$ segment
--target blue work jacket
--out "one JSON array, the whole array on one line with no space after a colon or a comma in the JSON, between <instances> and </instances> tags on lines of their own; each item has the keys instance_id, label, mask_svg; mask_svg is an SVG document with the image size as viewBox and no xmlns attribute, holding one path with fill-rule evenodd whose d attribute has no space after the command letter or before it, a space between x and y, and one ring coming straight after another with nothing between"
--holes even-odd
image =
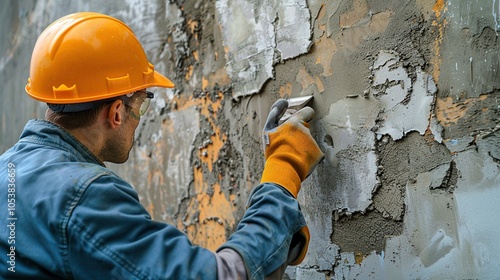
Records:
<instances>
[{"instance_id":1,"label":"blue work jacket","mask_svg":"<svg viewBox=\"0 0 500 280\"><path fill-rule=\"evenodd\" d=\"M27 124L18 142L0 157L0 279L217 279L217 264L214 252L191 244L186 235L170 224L152 220L146 209L140 204L137 193L132 186L104 166L92 153L67 131L49 122L41 120L31 120ZM286 190L275 184L261 184L253 190L248 202L248 207L236 230L219 250L229 248L239 253L244 262L249 279L261 279L282 265L286 260L292 235L306 224L297 202Z\"/></svg>"}]
</instances>

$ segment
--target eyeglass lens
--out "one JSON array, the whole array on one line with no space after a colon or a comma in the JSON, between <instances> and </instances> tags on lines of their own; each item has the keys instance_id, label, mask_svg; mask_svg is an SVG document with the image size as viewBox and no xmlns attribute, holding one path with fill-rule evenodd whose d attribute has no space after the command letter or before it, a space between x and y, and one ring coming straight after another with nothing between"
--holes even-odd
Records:
<instances>
[{"instance_id":1,"label":"eyeglass lens","mask_svg":"<svg viewBox=\"0 0 500 280\"><path fill-rule=\"evenodd\" d=\"M149 106L151 102L151 100L154 96L155 95L151 92L146 92L147 96L146 97L142 103L139 109L139 113L141 117L142 116L146 113Z\"/></svg>"}]
</instances>

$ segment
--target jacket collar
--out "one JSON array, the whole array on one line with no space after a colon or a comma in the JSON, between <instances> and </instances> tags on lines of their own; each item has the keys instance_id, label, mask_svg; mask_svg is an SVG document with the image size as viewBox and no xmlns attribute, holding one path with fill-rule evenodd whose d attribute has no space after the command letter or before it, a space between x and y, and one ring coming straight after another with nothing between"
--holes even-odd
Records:
<instances>
[{"instance_id":1,"label":"jacket collar","mask_svg":"<svg viewBox=\"0 0 500 280\"><path fill-rule=\"evenodd\" d=\"M95 163L105 167L105 164L101 161L85 146L67 130L55 124L45 120L36 119L28 121L20 137L20 142L29 142L43 144L52 146L66 150L75 156L80 158L81 161Z\"/></svg>"}]
</instances>

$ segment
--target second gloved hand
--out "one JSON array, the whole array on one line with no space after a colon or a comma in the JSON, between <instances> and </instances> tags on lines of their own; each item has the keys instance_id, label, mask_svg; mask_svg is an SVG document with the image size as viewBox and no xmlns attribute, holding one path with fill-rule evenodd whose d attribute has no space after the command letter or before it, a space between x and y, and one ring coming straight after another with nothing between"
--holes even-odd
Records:
<instances>
[{"instance_id":1,"label":"second gloved hand","mask_svg":"<svg viewBox=\"0 0 500 280\"><path fill-rule=\"evenodd\" d=\"M302 181L311 173L324 156L309 130L308 123L314 116L314 110L309 107L302 108L283 123L279 125L278 123L281 117L288 108L288 101L281 99L274 103L272 107L263 130L263 142L265 153L266 162L261 181L263 183L269 182L278 184L286 189L295 197L298 195Z\"/></svg>"}]
</instances>

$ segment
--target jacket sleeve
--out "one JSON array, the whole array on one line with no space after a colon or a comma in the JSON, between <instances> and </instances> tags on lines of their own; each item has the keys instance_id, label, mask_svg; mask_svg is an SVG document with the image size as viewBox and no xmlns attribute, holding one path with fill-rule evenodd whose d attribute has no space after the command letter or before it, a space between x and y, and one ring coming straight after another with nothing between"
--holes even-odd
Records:
<instances>
[{"instance_id":1,"label":"jacket sleeve","mask_svg":"<svg viewBox=\"0 0 500 280\"><path fill-rule=\"evenodd\" d=\"M262 279L283 265L287 258L292 235L305 225L305 221L300 211L298 203L286 190L275 184L262 184L255 188L250 197L247 210L236 231L218 251L216 256L213 252L198 246L193 246L186 235L171 225L152 220L147 212L139 202L136 193L132 187L118 177L110 176L101 176L82 189L82 194L68 205L68 221L62 223L67 223L67 235L62 237L61 249L68 254L62 257L66 260L66 269L77 279L216 279L219 274L240 276L245 274L241 270L243 261L248 279Z\"/></svg>"},{"instance_id":2,"label":"jacket sleeve","mask_svg":"<svg viewBox=\"0 0 500 280\"><path fill-rule=\"evenodd\" d=\"M231 235L227 242L220 247L218 251L228 248L232 249L240 254L246 266L247 274L249 279L262 279L284 265L287 259L290 245L293 234L299 231L306 223L301 211L298 203L290 193L278 185L269 183L263 183L255 188L249 198L247 211L238 226L236 232Z\"/></svg>"},{"instance_id":3,"label":"jacket sleeve","mask_svg":"<svg viewBox=\"0 0 500 280\"><path fill-rule=\"evenodd\" d=\"M215 254L208 250L191 244L186 235L171 225L152 220L147 212L139 202L136 193L130 185L114 176L102 176L84 188L78 200L69 205L67 231L67 241L60 244L67 244L66 264L75 279L217 279L217 266Z\"/></svg>"}]
</instances>

